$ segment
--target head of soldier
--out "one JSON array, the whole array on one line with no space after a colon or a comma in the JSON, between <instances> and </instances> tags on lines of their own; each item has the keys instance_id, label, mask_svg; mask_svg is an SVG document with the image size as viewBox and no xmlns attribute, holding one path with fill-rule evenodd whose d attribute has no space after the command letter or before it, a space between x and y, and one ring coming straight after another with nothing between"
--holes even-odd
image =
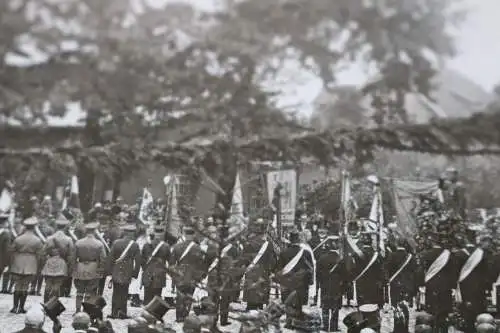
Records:
<instances>
[{"instance_id":1,"label":"head of soldier","mask_svg":"<svg viewBox=\"0 0 500 333\"><path fill-rule=\"evenodd\" d=\"M122 227L123 235L123 237L129 239L134 239L136 235L137 228L135 224L127 224Z\"/></svg>"},{"instance_id":2,"label":"head of soldier","mask_svg":"<svg viewBox=\"0 0 500 333\"><path fill-rule=\"evenodd\" d=\"M339 236L330 236L326 242L325 243L328 249L331 250L338 250L339 246L338 242L339 242L340 239Z\"/></svg>"},{"instance_id":3,"label":"head of soldier","mask_svg":"<svg viewBox=\"0 0 500 333\"><path fill-rule=\"evenodd\" d=\"M35 228L38 224L38 219L34 216L28 218L23 221L23 224L25 228L25 230L31 230L35 229Z\"/></svg>"},{"instance_id":4,"label":"head of soldier","mask_svg":"<svg viewBox=\"0 0 500 333\"><path fill-rule=\"evenodd\" d=\"M299 230L294 229L292 230L291 231L289 237L290 243L295 244L300 244L302 241L302 236Z\"/></svg>"},{"instance_id":5,"label":"head of soldier","mask_svg":"<svg viewBox=\"0 0 500 333\"><path fill-rule=\"evenodd\" d=\"M449 167L446 171L446 177L449 181L453 183L458 181L458 175L459 177L458 171L457 169L453 167Z\"/></svg>"},{"instance_id":6,"label":"head of soldier","mask_svg":"<svg viewBox=\"0 0 500 333\"><path fill-rule=\"evenodd\" d=\"M70 222L69 221L65 216L61 214L61 215L58 216L55 221L55 225L56 229L61 230L62 230L66 229Z\"/></svg>"},{"instance_id":7,"label":"head of soldier","mask_svg":"<svg viewBox=\"0 0 500 333\"><path fill-rule=\"evenodd\" d=\"M38 306L32 306L27 312L25 316L25 326L30 328L41 329L45 321L45 314L42 308Z\"/></svg>"},{"instance_id":8,"label":"head of soldier","mask_svg":"<svg viewBox=\"0 0 500 333\"><path fill-rule=\"evenodd\" d=\"M77 312L73 317L72 327L76 330L82 330L87 331L91 323L91 319L89 315L85 312Z\"/></svg>"},{"instance_id":9,"label":"head of soldier","mask_svg":"<svg viewBox=\"0 0 500 333\"><path fill-rule=\"evenodd\" d=\"M92 223L87 223L85 226L85 231L87 235L94 235L99 226L100 225L96 222L90 222Z\"/></svg>"},{"instance_id":10,"label":"head of soldier","mask_svg":"<svg viewBox=\"0 0 500 333\"><path fill-rule=\"evenodd\" d=\"M162 226L155 226L153 232L153 238L160 241L164 240L165 236L165 228Z\"/></svg>"}]
</instances>

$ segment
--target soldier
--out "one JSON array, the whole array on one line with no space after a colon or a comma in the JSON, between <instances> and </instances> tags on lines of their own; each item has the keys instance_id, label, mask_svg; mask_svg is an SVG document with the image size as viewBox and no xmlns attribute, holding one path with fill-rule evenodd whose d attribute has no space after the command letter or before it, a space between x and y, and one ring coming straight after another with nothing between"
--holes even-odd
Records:
<instances>
[{"instance_id":1,"label":"soldier","mask_svg":"<svg viewBox=\"0 0 500 333\"><path fill-rule=\"evenodd\" d=\"M72 274L69 274L64 280L62 285L61 288L61 293L63 297L70 297L72 285L73 285L73 281ZM75 247L75 244L78 239L77 232L70 230L70 227L71 221L73 217L69 215L70 218L63 214L60 214L70 221L70 223L64 230L65 235L69 237L72 240L73 248ZM83 236L85 233L84 229L83 232L79 232ZM73 265L74 263L74 257L73 259ZM82 228L83 230L83 225Z\"/></svg>"},{"instance_id":2,"label":"soldier","mask_svg":"<svg viewBox=\"0 0 500 333\"><path fill-rule=\"evenodd\" d=\"M0 272L2 275L3 280L2 281L2 293L8 293L8 289L10 280L8 270L10 260L9 255L9 251L11 243L13 237L8 227L8 215L2 215L0 218Z\"/></svg>"},{"instance_id":3,"label":"soldier","mask_svg":"<svg viewBox=\"0 0 500 333\"><path fill-rule=\"evenodd\" d=\"M25 313L24 306L27 298L29 285L39 270L39 267L43 245L42 241L40 239L36 234L34 229L38 222L37 217L31 217L23 221L25 229L24 233L16 238L11 245L10 252L12 256L12 262L10 268L10 272L12 275L15 282L15 289L13 299L13 303L14 305L10 312L13 313Z\"/></svg>"},{"instance_id":4,"label":"soldier","mask_svg":"<svg viewBox=\"0 0 500 333\"><path fill-rule=\"evenodd\" d=\"M486 292L490 290L493 280L489 265L491 260L490 255L486 250L485 239L482 239L482 243L472 251L469 251L470 254L465 262L461 267L458 280L458 288L457 293L459 297L458 301L461 302L461 308L462 314L465 320L466 331L474 331L474 326L475 318L480 314L487 311Z\"/></svg>"},{"instance_id":5,"label":"soldier","mask_svg":"<svg viewBox=\"0 0 500 333\"><path fill-rule=\"evenodd\" d=\"M434 316L434 328L437 332L442 333L448 331L447 316L453 310L452 292L452 288L456 287L456 283L458 279L456 267L456 258L449 249L444 248L436 242L432 247L422 253L421 265L424 270L424 280L420 281L420 285L425 287L425 302L427 311Z\"/></svg>"},{"instance_id":6,"label":"soldier","mask_svg":"<svg viewBox=\"0 0 500 333\"><path fill-rule=\"evenodd\" d=\"M195 240L195 231L190 227L184 227L184 240L173 246L170 264L173 268L173 278L176 288L177 295L176 308L176 322L183 322L190 310L192 302L192 296L195 290L197 282L200 282L206 271L206 266L204 254L199 245Z\"/></svg>"},{"instance_id":7,"label":"soldier","mask_svg":"<svg viewBox=\"0 0 500 333\"><path fill-rule=\"evenodd\" d=\"M131 307L139 307L142 305L142 301L140 298L140 294L142 282L142 278L143 270L141 266L137 277L131 281L129 288L129 293L131 297ZM142 223L138 223L138 230L136 234L137 236L135 240L136 244L140 247L139 248L141 254L145 244L149 243L150 241L149 237L147 233L147 226Z\"/></svg>"},{"instance_id":8,"label":"soldier","mask_svg":"<svg viewBox=\"0 0 500 333\"><path fill-rule=\"evenodd\" d=\"M252 231L244 245L244 251L241 256L242 264L246 267L244 289L243 295L244 299L247 303L247 310L256 310L263 309L264 305L268 303L270 294L271 280L271 275L275 270L277 262L277 257L272 244L267 238L267 225L262 218L257 219L252 227Z\"/></svg>"},{"instance_id":9,"label":"soldier","mask_svg":"<svg viewBox=\"0 0 500 333\"><path fill-rule=\"evenodd\" d=\"M327 243L327 230L322 228L318 230L317 235L318 239L315 245L313 244L311 245L316 260L320 260L319 259L324 253L328 253L330 249L330 245L328 244ZM319 289L320 289L319 283L316 283L316 288L314 296L314 300L313 302L315 306L318 302Z\"/></svg>"},{"instance_id":10,"label":"soldier","mask_svg":"<svg viewBox=\"0 0 500 333\"><path fill-rule=\"evenodd\" d=\"M39 223L37 230L37 235L41 238L44 243L47 238L55 232L53 228L52 228L50 224L49 215L41 209L42 205L41 203L37 212ZM31 295L36 295L41 296L41 290L43 282L43 276L41 273L41 267L39 267L40 271L36 275L33 280L31 284L31 289L29 293Z\"/></svg>"},{"instance_id":11,"label":"soldier","mask_svg":"<svg viewBox=\"0 0 500 333\"><path fill-rule=\"evenodd\" d=\"M324 243L324 248L318 252L318 260L316 274L317 284L321 291L321 304L323 321L323 331L332 332L338 331L339 311L342 306L342 296L345 284L345 266L338 250L338 246L336 242L339 240L339 236L330 236L328 240Z\"/></svg>"},{"instance_id":12,"label":"soldier","mask_svg":"<svg viewBox=\"0 0 500 333\"><path fill-rule=\"evenodd\" d=\"M170 258L170 246L164 241L165 228L159 224L154 227L154 237L151 243L145 244L142 253L142 261L143 273L141 282L144 287L144 304L148 304L155 296L161 297L162 289L166 286L167 264Z\"/></svg>"},{"instance_id":13,"label":"soldier","mask_svg":"<svg viewBox=\"0 0 500 333\"><path fill-rule=\"evenodd\" d=\"M41 273L45 278L46 282L44 296L44 303L48 302L51 297L60 297L62 284L71 274L73 266L75 251L72 239L64 233L64 230L70 222L62 215L56 219L56 224L57 232L48 237L44 247L44 257L45 261Z\"/></svg>"},{"instance_id":14,"label":"soldier","mask_svg":"<svg viewBox=\"0 0 500 333\"><path fill-rule=\"evenodd\" d=\"M218 250L216 256L213 257L208 267L208 294L213 304L219 304L220 320L221 326L225 326L230 325L229 318L229 307L230 303L236 301L239 295L239 286L240 276L242 273L241 269L236 264L239 253L239 247L235 242L226 244L221 250L220 255L220 261ZM221 233L226 237L228 233L226 226L226 230ZM211 237L217 237L217 234ZM219 302L217 302L217 298L219 298Z\"/></svg>"},{"instance_id":15,"label":"soldier","mask_svg":"<svg viewBox=\"0 0 500 333\"><path fill-rule=\"evenodd\" d=\"M302 316L302 307L308 303L308 297L309 285L312 285L314 281L314 259L310 252L305 249L305 246L301 240L301 233L297 230L290 231L290 245L280 254L277 266L278 270L276 274L277 278L280 283L282 300L284 302L294 290L296 293L296 297L290 307L293 311L292 316ZM287 315L287 326L290 327L292 317Z\"/></svg>"},{"instance_id":16,"label":"soldier","mask_svg":"<svg viewBox=\"0 0 500 333\"><path fill-rule=\"evenodd\" d=\"M106 252L106 257L108 257L110 253L110 249L104 237L105 237L104 233L103 233L98 229L96 229L95 232L96 239L102 243ZM99 281L98 286L98 295L102 296L103 294L106 282L106 277L104 274Z\"/></svg>"},{"instance_id":17,"label":"soldier","mask_svg":"<svg viewBox=\"0 0 500 333\"><path fill-rule=\"evenodd\" d=\"M135 241L136 226L131 224L123 226L124 236L113 243L108 260L108 273L112 278L113 291L112 298L112 309L110 318L119 319L125 319L129 318L127 314L127 299L129 287L132 280L137 278L141 263L141 253L138 245Z\"/></svg>"},{"instance_id":18,"label":"soldier","mask_svg":"<svg viewBox=\"0 0 500 333\"><path fill-rule=\"evenodd\" d=\"M414 254L408 249L403 246L403 242L399 240L399 245L392 252L388 253L386 261L386 267L385 271L387 275L387 293L389 305L398 306L402 302L411 303L417 292L417 262ZM407 313L408 306L406 304L403 306L399 306L404 317L395 318L395 333L409 333L409 313Z\"/></svg>"},{"instance_id":19,"label":"soldier","mask_svg":"<svg viewBox=\"0 0 500 333\"><path fill-rule=\"evenodd\" d=\"M95 230L98 228L99 224L95 222L86 224L86 236L83 238L78 240L75 245L75 259L73 275L74 282L77 292L75 304L76 312L80 312L81 310L82 302L90 297L97 295L99 279L102 277L106 262L106 251L103 244L95 238Z\"/></svg>"},{"instance_id":20,"label":"soldier","mask_svg":"<svg viewBox=\"0 0 500 333\"><path fill-rule=\"evenodd\" d=\"M374 250L371 245L364 245L362 249L365 258L357 260L355 267L356 275L353 280L354 289L358 299L356 300L359 305L374 304L378 306L383 305L384 301L383 291L384 289L384 278L383 261L379 252Z\"/></svg>"}]
</instances>

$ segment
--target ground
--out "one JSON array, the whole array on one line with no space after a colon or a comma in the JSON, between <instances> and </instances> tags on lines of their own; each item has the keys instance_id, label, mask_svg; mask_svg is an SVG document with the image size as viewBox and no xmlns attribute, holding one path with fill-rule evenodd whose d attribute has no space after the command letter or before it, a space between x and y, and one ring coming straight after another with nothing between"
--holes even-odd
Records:
<instances>
[{"instance_id":1,"label":"ground","mask_svg":"<svg viewBox=\"0 0 500 333\"><path fill-rule=\"evenodd\" d=\"M0 294L0 333L11 333L20 330L24 327L24 315L20 314L12 314L9 312L12 307L12 295ZM72 320L72 316L75 311L75 300L73 295L71 298L60 298L67 310L59 317L63 327L70 327ZM182 332L181 324L175 323L175 311L171 309L164 318L166 323L171 323L172 327L178 332ZM392 331L392 323L389 312L382 315L382 333L387 333ZM116 333L127 332L127 324L130 320L111 320ZM109 315L111 308L111 290L106 288L104 296L108 304L104 310L105 316ZM41 296L29 296L26 305L26 309L35 304L42 302ZM234 321L231 325L220 329L225 332L238 332L239 328L239 324ZM47 319L43 329L48 333L52 331L52 323L50 319ZM140 308L129 307L129 315L134 316L140 312ZM341 317L348 313L349 309L343 309L341 313ZM342 327L342 331L345 332L345 327ZM284 330L284 332L293 332L288 330ZM74 295L74 287L73 292Z\"/></svg>"}]
</instances>

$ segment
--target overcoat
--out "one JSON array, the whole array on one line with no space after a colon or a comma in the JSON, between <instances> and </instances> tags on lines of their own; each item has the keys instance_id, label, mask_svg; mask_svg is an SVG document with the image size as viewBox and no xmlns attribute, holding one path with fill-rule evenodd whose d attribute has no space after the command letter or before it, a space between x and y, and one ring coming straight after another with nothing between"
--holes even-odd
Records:
<instances>
[{"instance_id":1,"label":"overcoat","mask_svg":"<svg viewBox=\"0 0 500 333\"><path fill-rule=\"evenodd\" d=\"M42 253L43 243L33 230L27 229L12 242L11 247L12 262L10 268L10 273L22 275L37 275Z\"/></svg>"},{"instance_id":2,"label":"overcoat","mask_svg":"<svg viewBox=\"0 0 500 333\"><path fill-rule=\"evenodd\" d=\"M59 230L54 234L48 237L43 250L44 264L41 272L43 276L68 276L72 271L75 253L75 248L72 240L69 236L65 235L63 231Z\"/></svg>"},{"instance_id":3,"label":"overcoat","mask_svg":"<svg viewBox=\"0 0 500 333\"><path fill-rule=\"evenodd\" d=\"M161 240L155 240L151 243L145 244L142 251L142 265L143 269L142 280L142 285L149 288L153 288L157 289L165 287L166 285L167 264L170 257L170 249L166 242L161 245L155 255L152 258L152 253L159 244Z\"/></svg>"},{"instance_id":4,"label":"overcoat","mask_svg":"<svg viewBox=\"0 0 500 333\"><path fill-rule=\"evenodd\" d=\"M126 238L120 238L112 245L108 261L108 271L112 277L113 282L120 284L129 284L133 278L137 278L140 269L141 261L141 253L138 244L133 240ZM133 241L132 245L127 252L123 260L118 261L118 260L128 245L130 241Z\"/></svg>"}]
</instances>

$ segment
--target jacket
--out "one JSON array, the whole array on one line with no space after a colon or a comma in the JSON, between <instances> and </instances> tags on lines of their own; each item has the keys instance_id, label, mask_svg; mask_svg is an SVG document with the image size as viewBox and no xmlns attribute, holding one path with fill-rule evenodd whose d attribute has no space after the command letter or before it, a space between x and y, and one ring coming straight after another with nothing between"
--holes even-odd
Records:
<instances>
[{"instance_id":1,"label":"jacket","mask_svg":"<svg viewBox=\"0 0 500 333\"><path fill-rule=\"evenodd\" d=\"M43 276L66 276L70 275L73 267L75 252L75 247L71 238L65 234L62 230L59 230L55 233L48 237L43 249L44 262L43 267L41 272Z\"/></svg>"},{"instance_id":2,"label":"jacket","mask_svg":"<svg viewBox=\"0 0 500 333\"><path fill-rule=\"evenodd\" d=\"M25 232L19 236L12 242L11 247L12 262L10 268L10 272L14 274L27 275L37 275L42 253L43 243L33 230L25 230Z\"/></svg>"},{"instance_id":3,"label":"jacket","mask_svg":"<svg viewBox=\"0 0 500 333\"><path fill-rule=\"evenodd\" d=\"M123 284L129 284L132 278L137 278L141 264L141 253L138 244L133 240L126 238L119 239L112 245L108 259L108 274L110 274L114 283ZM117 261L132 240L132 243L123 260Z\"/></svg>"},{"instance_id":4,"label":"jacket","mask_svg":"<svg viewBox=\"0 0 500 333\"><path fill-rule=\"evenodd\" d=\"M318 257L316 273L317 284L321 290L321 299L322 305L335 305L342 298L342 294L345 292L346 282L345 280L346 276L344 263L338 251L322 251L321 255Z\"/></svg>"},{"instance_id":5,"label":"jacket","mask_svg":"<svg viewBox=\"0 0 500 333\"><path fill-rule=\"evenodd\" d=\"M202 279L206 272L207 267L206 266L205 255L199 244L193 241L195 243L183 258L181 258L192 241L185 240L175 245L172 250L172 254L170 263L173 268L173 277L174 281L177 286L193 286Z\"/></svg>"},{"instance_id":6,"label":"jacket","mask_svg":"<svg viewBox=\"0 0 500 333\"><path fill-rule=\"evenodd\" d=\"M160 240L154 240L153 243L148 243L144 245L142 252L142 265L143 269L142 280L142 285L149 288L162 288L166 286L167 264L170 258L170 249L166 242L163 243L155 255L151 257L153 252L159 244Z\"/></svg>"},{"instance_id":7,"label":"jacket","mask_svg":"<svg viewBox=\"0 0 500 333\"><path fill-rule=\"evenodd\" d=\"M0 228L0 273L4 271L5 267L8 267L10 263L10 248L13 237L11 231L6 228Z\"/></svg>"},{"instance_id":8,"label":"jacket","mask_svg":"<svg viewBox=\"0 0 500 333\"><path fill-rule=\"evenodd\" d=\"M85 237L78 240L75 244L75 256L73 278L79 280L85 280L100 279L103 275L106 263L106 252L103 244L92 235L88 235Z\"/></svg>"}]
</instances>

